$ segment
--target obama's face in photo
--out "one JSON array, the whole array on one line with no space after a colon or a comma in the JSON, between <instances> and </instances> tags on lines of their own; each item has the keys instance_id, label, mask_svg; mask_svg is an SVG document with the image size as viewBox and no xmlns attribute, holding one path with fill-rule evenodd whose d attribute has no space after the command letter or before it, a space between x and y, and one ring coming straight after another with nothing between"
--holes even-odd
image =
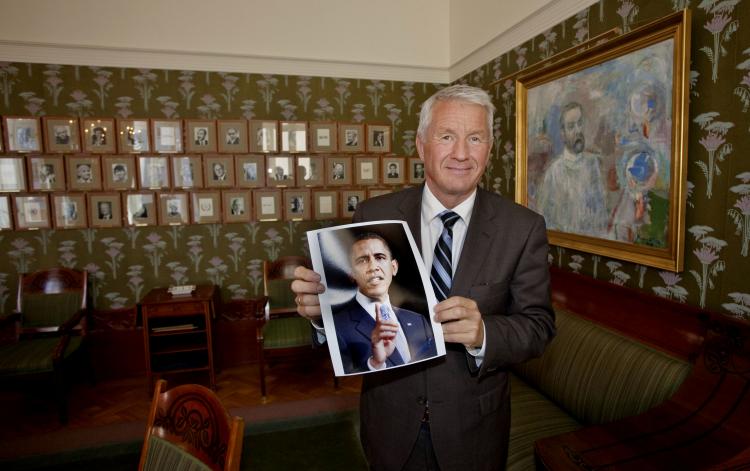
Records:
<instances>
[{"instance_id":1,"label":"obama's face in photo","mask_svg":"<svg viewBox=\"0 0 750 471\"><path fill-rule=\"evenodd\" d=\"M356 283L360 292L371 299L383 302L387 297L389 288L393 278L398 272L398 262L394 259L388 246L380 238L365 238L354 243L350 253L351 271L350 276Z\"/></svg>"}]
</instances>

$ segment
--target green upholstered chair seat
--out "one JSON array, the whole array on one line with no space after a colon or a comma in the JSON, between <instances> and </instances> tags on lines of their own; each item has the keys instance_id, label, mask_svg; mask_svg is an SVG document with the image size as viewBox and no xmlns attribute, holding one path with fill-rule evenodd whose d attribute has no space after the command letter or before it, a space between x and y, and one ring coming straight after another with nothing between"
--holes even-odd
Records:
<instances>
[{"instance_id":1,"label":"green upholstered chair seat","mask_svg":"<svg viewBox=\"0 0 750 471\"><path fill-rule=\"evenodd\" d=\"M310 322L300 316L284 318L275 318L265 324L263 328L264 344L264 349L276 349L294 347L306 345L312 345L312 335Z\"/></svg>"},{"instance_id":2,"label":"green upholstered chair seat","mask_svg":"<svg viewBox=\"0 0 750 471\"><path fill-rule=\"evenodd\" d=\"M149 444L144 469L156 471L168 470L183 471L211 471L210 467L178 446L164 439L152 435L149 438Z\"/></svg>"},{"instance_id":3,"label":"green upholstered chair seat","mask_svg":"<svg viewBox=\"0 0 750 471\"><path fill-rule=\"evenodd\" d=\"M544 392L549 398L583 424L600 424L641 413L669 398L679 387L690 372L690 364L630 339L561 309L556 309L558 334L550 344L541 358L529 361L514 368L517 374L533 387Z\"/></svg>"},{"instance_id":4,"label":"green upholstered chair seat","mask_svg":"<svg viewBox=\"0 0 750 471\"><path fill-rule=\"evenodd\" d=\"M31 328L38 327L57 326L64 323L80 310L81 304L81 292L64 292L55 294L25 294L22 301L23 326Z\"/></svg>"},{"instance_id":5,"label":"green upholstered chair seat","mask_svg":"<svg viewBox=\"0 0 750 471\"><path fill-rule=\"evenodd\" d=\"M0 376L10 376L24 374L51 372L53 368L52 358L54 350L60 341L60 337L55 337L20 341L8 344L0 345ZM81 337L72 337L65 352L65 358L71 355L81 344Z\"/></svg>"},{"instance_id":6,"label":"green upholstered chair seat","mask_svg":"<svg viewBox=\"0 0 750 471\"><path fill-rule=\"evenodd\" d=\"M542 438L572 431L582 427L579 423L539 392L511 373L510 377L511 391L511 432L509 447L507 467L507 471L534 470L533 446L535 441Z\"/></svg>"}]
</instances>

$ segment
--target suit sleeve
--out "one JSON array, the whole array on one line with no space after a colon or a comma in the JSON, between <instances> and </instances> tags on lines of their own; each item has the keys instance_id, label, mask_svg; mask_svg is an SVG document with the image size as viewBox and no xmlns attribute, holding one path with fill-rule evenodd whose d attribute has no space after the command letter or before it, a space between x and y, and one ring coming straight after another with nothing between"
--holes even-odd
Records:
<instances>
[{"instance_id":1,"label":"suit sleeve","mask_svg":"<svg viewBox=\"0 0 750 471\"><path fill-rule=\"evenodd\" d=\"M503 306L496 306L496 310L505 312L482 312L485 325L486 353L478 372L481 375L540 356L548 342L555 336L555 325L554 312L551 306L549 292L549 268L547 263L548 247L544 219L539 215L531 225L513 271L508 281L508 302ZM470 369L477 370L473 356L468 363Z\"/></svg>"}]
</instances>

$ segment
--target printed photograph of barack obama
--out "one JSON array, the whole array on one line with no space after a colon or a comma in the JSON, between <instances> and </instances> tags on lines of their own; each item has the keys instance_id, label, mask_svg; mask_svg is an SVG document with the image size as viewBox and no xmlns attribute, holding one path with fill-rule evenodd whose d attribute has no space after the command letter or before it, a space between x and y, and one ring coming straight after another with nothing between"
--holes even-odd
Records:
<instances>
[{"instance_id":1,"label":"printed photograph of barack obama","mask_svg":"<svg viewBox=\"0 0 750 471\"><path fill-rule=\"evenodd\" d=\"M435 357L444 349L441 329L437 329L438 339L429 315L429 306L422 277L402 223L393 222L341 227L318 231L318 242L329 295L329 318L324 314L327 339L335 338L336 342L329 342L334 369L345 374L367 373L401 366ZM331 326L336 332L327 332Z\"/></svg>"}]
</instances>

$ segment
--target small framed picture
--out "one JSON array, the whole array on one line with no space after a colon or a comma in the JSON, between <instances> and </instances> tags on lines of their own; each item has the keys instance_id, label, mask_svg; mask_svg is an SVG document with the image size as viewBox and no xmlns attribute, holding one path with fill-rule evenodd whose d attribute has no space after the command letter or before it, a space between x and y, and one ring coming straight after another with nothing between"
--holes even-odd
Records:
<instances>
[{"instance_id":1,"label":"small framed picture","mask_svg":"<svg viewBox=\"0 0 750 471\"><path fill-rule=\"evenodd\" d=\"M308 220L311 218L310 199L311 195L310 190L304 189L288 189L283 190L284 208L284 219L287 221L295 221Z\"/></svg>"},{"instance_id":2,"label":"small framed picture","mask_svg":"<svg viewBox=\"0 0 750 471\"><path fill-rule=\"evenodd\" d=\"M266 186L271 187L286 187L295 185L295 166L294 157L290 156L267 156L266 173L267 177L266 182Z\"/></svg>"},{"instance_id":3,"label":"small framed picture","mask_svg":"<svg viewBox=\"0 0 750 471\"><path fill-rule=\"evenodd\" d=\"M371 185L379 183L380 165L379 157L375 156L356 156L354 159L354 180L357 185Z\"/></svg>"},{"instance_id":4,"label":"small framed picture","mask_svg":"<svg viewBox=\"0 0 750 471\"><path fill-rule=\"evenodd\" d=\"M35 155L33 156L28 156L28 165L30 188L34 191L61 191L65 190L65 177L63 155L43 155L39 156Z\"/></svg>"},{"instance_id":5,"label":"small framed picture","mask_svg":"<svg viewBox=\"0 0 750 471\"><path fill-rule=\"evenodd\" d=\"M248 124L246 120L219 120L217 123L217 141L219 153L225 153L244 154L248 152Z\"/></svg>"},{"instance_id":6,"label":"small framed picture","mask_svg":"<svg viewBox=\"0 0 750 471\"><path fill-rule=\"evenodd\" d=\"M124 211L125 211L125 224L128 226L153 226L157 224L157 212L155 196L154 192L127 192L122 195Z\"/></svg>"},{"instance_id":7,"label":"small framed picture","mask_svg":"<svg viewBox=\"0 0 750 471\"><path fill-rule=\"evenodd\" d=\"M405 181L405 157L383 157L382 161L383 173L383 183L388 184L403 184Z\"/></svg>"},{"instance_id":8,"label":"small framed picture","mask_svg":"<svg viewBox=\"0 0 750 471\"><path fill-rule=\"evenodd\" d=\"M418 157L409 157L408 160L409 173L408 178L408 182L414 184L419 184L425 181L425 177L424 162Z\"/></svg>"},{"instance_id":9,"label":"small framed picture","mask_svg":"<svg viewBox=\"0 0 750 471\"><path fill-rule=\"evenodd\" d=\"M307 121L282 121L280 124L281 146L281 152L290 153L303 153L307 152Z\"/></svg>"},{"instance_id":10,"label":"small framed picture","mask_svg":"<svg viewBox=\"0 0 750 471\"><path fill-rule=\"evenodd\" d=\"M364 152L365 148L364 124L346 123L339 123L338 136L339 143L338 148L339 152L350 153L355 153Z\"/></svg>"},{"instance_id":11,"label":"small framed picture","mask_svg":"<svg viewBox=\"0 0 750 471\"><path fill-rule=\"evenodd\" d=\"M3 127L5 131L5 147L8 152L17 152L21 153L32 152L42 152L40 125L39 118L31 117L3 116Z\"/></svg>"},{"instance_id":12,"label":"small framed picture","mask_svg":"<svg viewBox=\"0 0 750 471\"><path fill-rule=\"evenodd\" d=\"M277 153L279 148L278 141L278 121L272 120L250 120L249 125L249 149L251 153Z\"/></svg>"},{"instance_id":13,"label":"small framed picture","mask_svg":"<svg viewBox=\"0 0 750 471\"><path fill-rule=\"evenodd\" d=\"M234 161L232 155L213 155L203 155L204 180L206 188L230 188L234 186Z\"/></svg>"},{"instance_id":14,"label":"small framed picture","mask_svg":"<svg viewBox=\"0 0 750 471\"><path fill-rule=\"evenodd\" d=\"M172 182L174 188L188 189L203 188L203 180L202 161L200 156L194 155L192 156L182 155L171 156Z\"/></svg>"},{"instance_id":15,"label":"small framed picture","mask_svg":"<svg viewBox=\"0 0 750 471\"><path fill-rule=\"evenodd\" d=\"M102 177L104 190L133 190L136 186L136 173L135 160L134 156L128 155L104 155L102 158Z\"/></svg>"},{"instance_id":16,"label":"small framed picture","mask_svg":"<svg viewBox=\"0 0 750 471\"><path fill-rule=\"evenodd\" d=\"M391 125L373 124L367 124L366 128L367 132L367 152L374 153L387 153L391 152Z\"/></svg>"},{"instance_id":17,"label":"small framed picture","mask_svg":"<svg viewBox=\"0 0 750 471\"><path fill-rule=\"evenodd\" d=\"M87 220L86 199L84 194L65 193L67 194L52 194L52 204L54 215L54 227L58 229L64 229L87 228Z\"/></svg>"},{"instance_id":18,"label":"small framed picture","mask_svg":"<svg viewBox=\"0 0 750 471\"><path fill-rule=\"evenodd\" d=\"M281 190L274 190L254 190L253 192L255 212L255 220L260 221L277 221L282 219L282 197Z\"/></svg>"},{"instance_id":19,"label":"small framed picture","mask_svg":"<svg viewBox=\"0 0 750 471\"><path fill-rule=\"evenodd\" d=\"M310 122L310 152L315 153L336 153L338 141L337 135L338 127L336 122Z\"/></svg>"},{"instance_id":20,"label":"small framed picture","mask_svg":"<svg viewBox=\"0 0 750 471\"><path fill-rule=\"evenodd\" d=\"M120 194L115 192L107 192L105 193L88 193L88 217L90 226L99 228L122 227L122 218Z\"/></svg>"},{"instance_id":21,"label":"small framed picture","mask_svg":"<svg viewBox=\"0 0 750 471\"><path fill-rule=\"evenodd\" d=\"M15 230L26 230L47 229L51 227L48 195L18 194L13 196Z\"/></svg>"},{"instance_id":22,"label":"small framed picture","mask_svg":"<svg viewBox=\"0 0 750 471\"><path fill-rule=\"evenodd\" d=\"M51 153L75 153L80 152L81 148L80 141L79 124L77 118L55 117L44 116L42 119L44 125L45 145L46 152Z\"/></svg>"},{"instance_id":23,"label":"small framed picture","mask_svg":"<svg viewBox=\"0 0 750 471\"><path fill-rule=\"evenodd\" d=\"M171 192L169 193L158 193L158 224L163 225L185 225L189 223L189 202L188 193L184 192Z\"/></svg>"},{"instance_id":24,"label":"small framed picture","mask_svg":"<svg viewBox=\"0 0 750 471\"><path fill-rule=\"evenodd\" d=\"M116 153L116 143L115 120L111 118L81 118L82 140L83 151L87 153L106 154Z\"/></svg>"},{"instance_id":25,"label":"small framed picture","mask_svg":"<svg viewBox=\"0 0 750 471\"><path fill-rule=\"evenodd\" d=\"M149 119L117 119L118 148L121 153L141 153L150 152L150 144Z\"/></svg>"},{"instance_id":26,"label":"small framed picture","mask_svg":"<svg viewBox=\"0 0 750 471\"><path fill-rule=\"evenodd\" d=\"M333 156L326 156L325 160L326 174L326 185L352 185L352 179L351 174L352 158L349 156L345 156L335 155Z\"/></svg>"},{"instance_id":27,"label":"small framed picture","mask_svg":"<svg viewBox=\"0 0 750 471\"><path fill-rule=\"evenodd\" d=\"M20 156L0 156L0 191L7 192L19 192L26 191L26 177L25 172L24 157Z\"/></svg>"},{"instance_id":28,"label":"small framed picture","mask_svg":"<svg viewBox=\"0 0 750 471\"><path fill-rule=\"evenodd\" d=\"M319 186L323 186L325 181L324 177L325 173L324 168L324 160L323 156L296 156L297 182L297 186L315 187Z\"/></svg>"},{"instance_id":29,"label":"small framed picture","mask_svg":"<svg viewBox=\"0 0 750 471\"><path fill-rule=\"evenodd\" d=\"M223 220L224 223L249 223L252 218L252 205L251 192L248 190L222 190Z\"/></svg>"},{"instance_id":30,"label":"small framed picture","mask_svg":"<svg viewBox=\"0 0 750 471\"><path fill-rule=\"evenodd\" d=\"M205 153L213 153L217 152L217 141L216 124L214 120L187 119L186 122L186 148L188 152Z\"/></svg>"},{"instance_id":31,"label":"small framed picture","mask_svg":"<svg viewBox=\"0 0 750 471\"><path fill-rule=\"evenodd\" d=\"M206 190L191 192L191 203L192 208L191 217L191 222L197 224L220 223L222 217L219 191L213 191Z\"/></svg>"},{"instance_id":32,"label":"small framed picture","mask_svg":"<svg viewBox=\"0 0 750 471\"><path fill-rule=\"evenodd\" d=\"M351 218L356 210L357 206L366 198L366 192L363 190L345 190L341 192L341 211L340 213L342 218Z\"/></svg>"},{"instance_id":33,"label":"small framed picture","mask_svg":"<svg viewBox=\"0 0 750 471\"><path fill-rule=\"evenodd\" d=\"M13 219L11 215L11 202L10 195L6 195L0 194L0 231L13 230Z\"/></svg>"},{"instance_id":34,"label":"small framed picture","mask_svg":"<svg viewBox=\"0 0 750 471\"><path fill-rule=\"evenodd\" d=\"M339 202L338 192L334 190L314 190L312 194L314 203L314 220L329 220L338 218L338 200Z\"/></svg>"},{"instance_id":35,"label":"small framed picture","mask_svg":"<svg viewBox=\"0 0 750 471\"><path fill-rule=\"evenodd\" d=\"M265 155L235 155L235 171L238 188L252 188L263 187L265 183Z\"/></svg>"},{"instance_id":36,"label":"small framed picture","mask_svg":"<svg viewBox=\"0 0 750 471\"><path fill-rule=\"evenodd\" d=\"M152 119L153 151L159 153L179 153L183 152L182 132L182 120L178 119Z\"/></svg>"},{"instance_id":37,"label":"small framed picture","mask_svg":"<svg viewBox=\"0 0 750 471\"><path fill-rule=\"evenodd\" d=\"M102 186L102 176L100 158L99 156L81 155L75 156L65 156L66 162L68 187L70 190L81 191L101 190Z\"/></svg>"},{"instance_id":38,"label":"small framed picture","mask_svg":"<svg viewBox=\"0 0 750 471\"><path fill-rule=\"evenodd\" d=\"M370 199L379 196L391 193L393 192L393 190L389 188L368 188L367 193L367 198Z\"/></svg>"},{"instance_id":39,"label":"small framed picture","mask_svg":"<svg viewBox=\"0 0 750 471\"><path fill-rule=\"evenodd\" d=\"M138 156L138 177L140 189L162 189L169 188L169 158L166 156Z\"/></svg>"}]
</instances>

